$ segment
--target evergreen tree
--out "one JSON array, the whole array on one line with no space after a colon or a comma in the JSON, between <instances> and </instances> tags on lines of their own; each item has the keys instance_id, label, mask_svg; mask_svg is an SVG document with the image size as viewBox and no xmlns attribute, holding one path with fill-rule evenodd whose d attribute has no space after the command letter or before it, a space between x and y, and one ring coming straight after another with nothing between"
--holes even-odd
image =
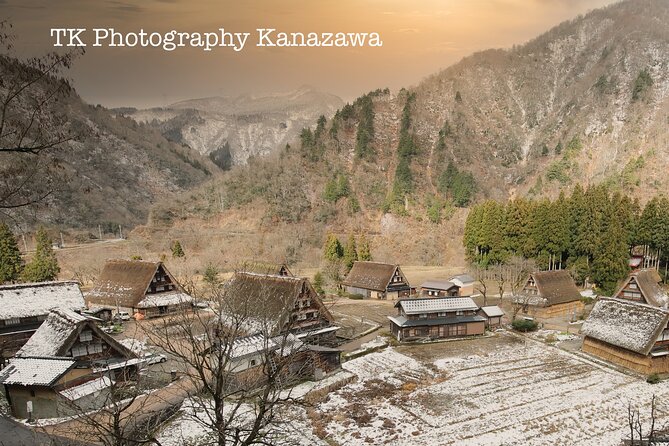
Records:
<instances>
[{"instance_id":1,"label":"evergreen tree","mask_svg":"<svg viewBox=\"0 0 669 446\"><path fill-rule=\"evenodd\" d=\"M374 127L373 123L374 117L374 112L372 99L370 95L365 95L357 100L360 104L360 114L356 137L356 142L355 153L358 158L365 159L371 159L374 154L374 150L371 146L374 135Z\"/></svg>"},{"instance_id":2,"label":"evergreen tree","mask_svg":"<svg viewBox=\"0 0 669 446\"><path fill-rule=\"evenodd\" d=\"M185 254L179 240L175 240L172 245L171 249L173 258L181 258L185 256Z\"/></svg>"},{"instance_id":3,"label":"evergreen tree","mask_svg":"<svg viewBox=\"0 0 669 446\"><path fill-rule=\"evenodd\" d=\"M606 216L611 218L606 218L606 224L602 232L600 242L597 246L592 264L592 278L597 285L601 288L604 294L609 295L615 292L618 281L624 278L627 274L629 269L628 264L629 252L622 223L614 217L614 212L609 212Z\"/></svg>"},{"instance_id":4,"label":"evergreen tree","mask_svg":"<svg viewBox=\"0 0 669 446\"><path fill-rule=\"evenodd\" d=\"M343 257L343 249L341 243L335 235L331 233L327 237L324 247L324 258L329 261L333 262L338 260Z\"/></svg>"},{"instance_id":5,"label":"evergreen tree","mask_svg":"<svg viewBox=\"0 0 669 446\"><path fill-rule=\"evenodd\" d=\"M23 263L16 239L8 227L4 222L0 222L0 284L8 282L13 282L18 280L23 269Z\"/></svg>"},{"instance_id":6,"label":"evergreen tree","mask_svg":"<svg viewBox=\"0 0 669 446\"><path fill-rule=\"evenodd\" d=\"M22 277L25 282L39 282L55 280L60 270L57 259L53 250L52 242L44 228L39 228L36 234L36 250L32 258L23 271Z\"/></svg>"},{"instance_id":7,"label":"evergreen tree","mask_svg":"<svg viewBox=\"0 0 669 446\"><path fill-rule=\"evenodd\" d=\"M358 259L361 261L371 261L372 257L370 247L368 241L363 233L360 237L358 245L359 246L358 251Z\"/></svg>"},{"instance_id":8,"label":"evergreen tree","mask_svg":"<svg viewBox=\"0 0 669 446\"><path fill-rule=\"evenodd\" d=\"M321 295L324 294L324 288L323 290L324 281L322 273L319 271L317 271L314 276L313 281L313 285L316 292Z\"/></svg>"},{"instance_id":9,"label":"evergreen tree","mask_svg":"<svg viewBox=\"0 0 669 446\"><path fill-rule=\"evenodd\" d=\"M343 257L344 265L348 271L352 267L354 262L358 260L358 254L355 239L353 234L350 234L348 238L347 242L343 250Z\"/></svg>"},{"instance_id":10,"label":"evergreen tree","mask_svg":"<svg viewBox=\"0 0 669 446\"><path fill-rule=\"evenodd\" d=\"M217 267L211 263L207 264L203 273L203 281L211 286L217 286L220 282L218 275L219 275L219 271Z\"/></svg>"}]
</instances>

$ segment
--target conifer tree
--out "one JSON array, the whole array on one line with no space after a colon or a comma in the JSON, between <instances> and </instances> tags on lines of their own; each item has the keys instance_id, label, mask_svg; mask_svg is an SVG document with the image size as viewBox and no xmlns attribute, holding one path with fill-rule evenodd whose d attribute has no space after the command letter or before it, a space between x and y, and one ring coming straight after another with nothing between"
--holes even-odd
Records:
<instances>
[{"instance_id":1,"label":"conifer tree","mask_svg":"<svg viewBox=\"0 0 669 446\"><path fill-rule=\"evenodd\" d=\"M44 228L40 228L36 234L36 250L31 260L26 266L22 275L23 280L27 282L40 282L54 280L60 271L60 268L52 246L52 241Z\"/></svg>"},{"instance_id":2,"label":"conifer tree","mask_svg":"<svg viewBox=\"0 0 669 446\"><path fill-rule=\"evenodd\" d=\"M185 254L179 240L175 240L173 243L171 248L172 252L172 257L175 258L181 258L185 256Z\"/></svg>"},{"instance_id":3,"label":"conifer tree","mask_svg":"<svg viewBox=\"0 0 669 446\"><path fill-rule=\"evenodd\" d=\"M359 240L358 259L361 261L371 261L372 257L370 247L368 242L364 234L362 234Z\"/></svg>"},{"instance_id":4,"label":"conifer tree","mask_svg":"<svg viewBox=\"0 0 669 446\"><path fill-rule=\"evenodd\" d=\"M343 257L343 249L341 244L337 237L333 234L329 234L325 243L324 248L324 258L331 262L337 261Z\"/></svg>"},{"instance_id":5,"label":"conifer tree","mask_svg":"<svg viewBox=\"0 0 669 446\"><path fill-rule=\"evenodd\" d=\"M8 227L4 222L0 222L0 284L8 282L13 282L18 280L23 269L23 263L16 239Z\"/></svg>"},{"instance_id":6,"label":"conifer tree","mask_svg":"<svg viewBox=\"0 0 669 446\"><path fill-rule=\"evenodd\" d=\"M355 239L353 234L350 234L348 238L347 242L343 250L343 257L344 265L348 271L352 267L354 262L358 260L358 254Z\"/></svg>"}]
</instances>

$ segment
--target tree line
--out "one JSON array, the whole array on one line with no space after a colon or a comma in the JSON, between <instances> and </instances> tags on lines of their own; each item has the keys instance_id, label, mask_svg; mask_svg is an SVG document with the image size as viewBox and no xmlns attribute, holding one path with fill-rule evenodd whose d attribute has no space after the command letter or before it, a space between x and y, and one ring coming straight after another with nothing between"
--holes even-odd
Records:
<instances>
[{"instance_id":1,"label":"tree line","mask_svg":"<svg viewBox=\"0 0 669 446\"><path fill-rule=\"evenodd\" d=\"M36 249L30 261L26 265L21 255L16 238L5 223L0 222L0 284L6 283L23 282L38 282L54 280L60 271L60 268L52 246L52 241L43 227L36 232Z\"/></svg>"},{"instance_id":2,"label":"tree line","mask_svg":"<svg viewBox=\"0 0 669 446\"><path fill-rule=\"evenodd\" d=\"M655 252L666 267L669 255L669 199L663 196L653 198L642 208L639 201L619 192L612 192L604 185L585 188L578 184L569 197L563 192L553 201L547 199L533 200L521 198L502 203L490 200L473 206L466 221L463 243L471 261L482 267L504 263L514 256L535 260L540 269L570 269L576 280L582 281L588 278L606 293L613 292L618 282L628 273L630 253L635 246L646 246L648 251Z\"/></svg>"}]
</instances>

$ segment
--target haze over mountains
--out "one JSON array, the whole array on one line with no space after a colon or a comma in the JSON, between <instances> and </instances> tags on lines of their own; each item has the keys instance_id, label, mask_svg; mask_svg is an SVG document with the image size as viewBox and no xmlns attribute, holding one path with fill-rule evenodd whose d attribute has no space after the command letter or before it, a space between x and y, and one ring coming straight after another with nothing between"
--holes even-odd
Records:
<instances>
[{"instance_id":1,"label":"haze over mountains","mask_svg":"<svg viewBox=\"0 0 669 446\"><path fill-rule=\"evenodd\" d=\"M294 141L304 127L308 127L321 115L330 116L343 105L342 100L334 95L317 91L309 87L305 86L291 92L264 96L243 95L236 97L214 97L182 101L165 107L142 110L127 110L126 115L139 122L147 123L159 129L166 138L176 142L185 144L204 155L229 147L231 165L245 164L249 157L266 155Z\"/></svg>"}]
</instances>

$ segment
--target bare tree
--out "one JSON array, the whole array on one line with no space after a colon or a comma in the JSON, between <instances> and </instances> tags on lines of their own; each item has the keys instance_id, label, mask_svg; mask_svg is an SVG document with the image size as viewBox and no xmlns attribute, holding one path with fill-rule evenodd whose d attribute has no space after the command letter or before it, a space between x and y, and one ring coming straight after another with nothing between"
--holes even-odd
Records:
<instances>
[{"instance_id":1,"label":"bare tree","mask_svg":"<svg viewBox=\"0 0 669 446\"><path fill-rule=\"evenodd\" d=\"M508 280L513 296L517 295L526 283L527 279L532 272L536 270L536 264L534 260L528 259L522 257L514 256L507 262L508 268Z\"/></svg>"},{"instance_id":2,"label":"bare tree","mask_svg":"<svg viewBox=\"0 0 669 446\"><path fill-rule=\"evenodd\" d=\"M9 210L32 205L40 202L53 193L56 179L62 174L59 168L60 163L56 153L71 137L70 127L63 113L56 113L55 104L66 99L71 90L69 83L60 77L64 70L68 69L79 52L53 53L20 61L12 55L14 37L9 22L3 20L0 24L0 100L0 174L0 210Z\"/></svg>"},{"instance_id":3,"label":"bare tree","mask_svg":"<svg viewBox=\"0 0 669 446\"><path fill-rule=\"evenodd\" d=\"M479 265L472 265L472 272L477 282L475 286L475 290L481 294L483 298L483 306L487 306L487 297L489 282L489 273L487 269L482 267Z\"/></svg>"},{"instance_id":4,"label":"bare tree","mask_svg":"<svg viewBox=\"0 0 669 446\"><path fill-rule=\"evenodd\" d=\"M656 427L657 416L656 395L653 393L650 406L650 424L648 432L644 437L644 426L641 420L641 416L639 408L633 406L630 400L628 404L627 413L628 411L628 425L630 434L630 438L626 443L632 446L639 445L651 445L655 444L656 438L658 431Z\"/></svg>"}]
</instances>

